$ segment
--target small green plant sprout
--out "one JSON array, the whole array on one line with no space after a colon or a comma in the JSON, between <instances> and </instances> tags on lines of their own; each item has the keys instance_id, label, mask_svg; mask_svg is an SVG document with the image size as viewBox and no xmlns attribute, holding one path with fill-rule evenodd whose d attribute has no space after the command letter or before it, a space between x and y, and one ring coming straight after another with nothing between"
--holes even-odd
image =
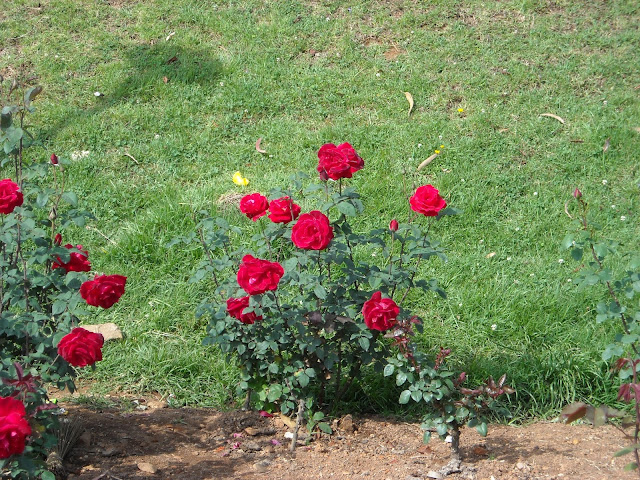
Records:
<instances>
[{"instance_id":1,"label":"small green plant sprout","mask_svg":"<svg viewBox=\"0 0 640 480\"><path fill-rule=\"evenodd\" d=\"M445 217L457 213L432 185L421 185L411 194L404 219L385 220L383 224L367 232L357 232L352 225L354 217L365 211L361 196L346 182L364 167L364 162L349 143L324 145L318 150L320 184L308 184L306 174L293 175L290 189L275 189L267 196L257 192L245 195L239 202L239 210L259 228L249 243L243 229L231 225L224 219L205 216L196 226L195 232L173 240L169 245L199 243L204 251L203 260L193 277L194 281L207 278L215 284L215 299L204 301L196 315L209 317L209 333L204 343L215 344L241 367L240 393L245 393L245 405L297 416L299 426L303 416L310 432L331 433L327 419L354 383L364 381L363 369L367 367L387 376L396 371L396 384L410 386L400 397L400 402L423 401L425 409L439 413L428 416L430 425L443 435L450 430L458 436L457 426L468 422L486 431L486 424L476 412L494 404L492 394L511 391L501 382L464 394L458 389L464 378L447 367L444 352L433 362L417 352L410 340L414 327L421 332L422 323L405 304L412 290L445 296L436 279L420 279L421 265L432 258L447 259L438 242L430 236L429 229ZM317 204L317 208L303 211L301 205Z\"/></svg>"},{"instance_id":2,"label":"small green plant sprout","mask_svg":"<svg viewBox=\"0 0 640 480\"><path fill-rule=\"evenodd\" d=\"M598 229L595 223L589 220L589 207L581 191L576 188L573 195L577 205L578 233L566 235L562 245L571 251L572 259L582 263L575 281L580 288L602 284L610 300L598 303L596 319L598 323L616 321L619 329L613 342L605 348L602 357L605 362L613 362L622 384L619 389L618 400L633 405L632 415L604 406L595 408L582 402L576 402L564 408L560 417L569 423L581 418L586 418L595 426L602 425L612 418L623 419L618 423L613 423L631 440L631 445L616 453L617 457L631 452L635 459L624 467L628 470L638 470L640 463L640 384L638 380L637 367L640 362L640 306L638 300L640 289L640 256L633 257L624 273L616 277L610 268L606 267L605 262L613 254L617 253L618 242L605 239L599 239L596 234ZM634 427L633 433L629 436L624 429Z\"/></svg>"}]
</instances>

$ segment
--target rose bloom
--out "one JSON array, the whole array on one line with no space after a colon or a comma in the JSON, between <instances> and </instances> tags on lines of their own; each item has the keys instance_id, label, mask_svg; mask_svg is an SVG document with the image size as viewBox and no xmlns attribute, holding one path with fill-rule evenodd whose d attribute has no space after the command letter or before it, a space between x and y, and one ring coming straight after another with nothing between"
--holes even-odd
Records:
<instances>
[{"instance_id":1,"label":"rose bloom","mask_svg":"<svg viewBox=\"0 0 640 480\"><path fill-rule=\"evenodd\" d=\"M369 329L374 330L385 331L389 329L396 323L396 319L399 313L399 308L395 302L389 298L382 299L382 295L379 290L372 295L371 299L365 302L362 309L365 323Z\"/></svg>"},{"instance_id":2,"label":"rose bloom","mask_svg":"<svg viewBox=\"0 0 640 480\"><path fill-rule=\"evenodd\" d=\"M439 195L439 191L431 185L426 185L424 186L418 187L416 191L410 200L411 209L426 216L437 216L439 211L447 206L446 201Z\"/></svg>"},{"instance_id":3,"label":"rose bloom","mask_svg":"<svg viewBox=\"0 0 640 480\"><path fill-rule=\"evenodd\" d=\"M293 202L288 196L270 201L269 210L270 212L269 217L273 223L287 223L297 218L301 211L301 207Z\"/></svg>"},{"instance_id":4,"label":"rose bloom","mask_svg":"<svg viewBox=\"0 0 640 480\"><path fill-rule=\"evenodd\" d=\"M239 320L245 324L252 324L258 320L262 320L263 316L258 316L253 312L243 313L245 308L249 306L249 296L238 298L229 298L227 301L227 311L229 315Z\"/></svg>"},{"instance_id":5,"label":"rose bloom","mask_svg":"<svg viewBox=\"0 0 640 480\"><path fill-rule=\"evenodd\" d=\"M104 338L102 334L91 332L83 328L77 327L61 339L58 345L57 350L59 355L72 365L76 367L83 367L95 364L98 361L102 360L102 354L101 350L104 343Z\"/></svg>"},{"instance_id":6,"label":"rose bloom","mask_svg":"<svg viewBox=\"0 0 640 480\"><path fill-rule=\"evenodd\" d=\"M255 193L244 196L240 201L240 211L253 221L255 221L266 214L269 206L268 199L264 196L258 193Z\"/></svg>"},{"instance_id":7,"label":"rose bloom","mask_svg":"<svg viewBox=\"0 0 640 480\"><path fill-rule=\"evenodd\" d=\"M23 196L19 186L10 179L0 180L0 213L5 214L10 214L17 207L23 205Z\"/></svg>"},{"instance_id":8,"label":"rose bloom","mask_svg":"<svg viewBox=\"0 0 640 480\"><path fill-rule=\"evenodd\" d=\"M278 263L256 258L251 255L245 255L243 258L237 274L237 279L239 286L245 290L250 295L255 295L264 293L264 292L277 289L279 280L284 274L284 268Z\"/></svg>"},{"instance_id":9,"label":"rose bloom","mask_svg":"<svg viewBox=\"0 0 640 480\"><path fill-rule=\"evenodd\" d=\"M344 143L336 147L335 145L330 143L324 145L319 149L318 154L319 162L317 168L320 176L324 181L327 177L336 180L343 178L351 178L352 174L364 167L364 161L358 155L349 143Z\"/></svg>"},{"instance_id":10,"label":"rose bloom","mask_svg":"<svg viewBox=\"0 0 640 480\"><path fill-rule=\"evenodd\" d=\"M81 297L90 305L107 309L119 301L120 297L125 293L125 285L127 277L119 275L100 275L89 281L84 282L80 288Z\"/></svg>"},{"instance_id":11,"label":"rose bloom","mask_svg":"<svg viewBox=\"0 0 640 480\"><path fill-rule=\"evenodd\" d=\"M30 426L26 419L26 410L24 404L20 401L11 397L0 397L0 459L6 459L13 455L20 455L24 450L27 436L31 435L32 431Z\"/></svg>"},{"instance_id":12,"label":"rose bloom","mask_svg":"<svg viewBox=\"0 0 640 480\"><path fill-rule=\"evenodd\" d=\"M293 243L299 248L311 250L322 250L326 248L334 237L334 233L328 218L320 211L315 210L301 215L293 227L291 237Z\"/></svg>"},{"instance_id":13,"label":"rose bloom","mask_svg":"<svg viewBox=\"0 0 640 480\"><path fill-rule=\"evenodd\" d=\"M84 250L81 244L75 247L71 244L67 244L63 247L70 249L75 248L81 252L74 252L70 253L70 260L66 263L63 262L59 256L53 264L51 269L64 268L67 273L72 271L79 272L87 272L91 270L91 265L88 259L88 251Z\"/></svg>"}]
</instances>

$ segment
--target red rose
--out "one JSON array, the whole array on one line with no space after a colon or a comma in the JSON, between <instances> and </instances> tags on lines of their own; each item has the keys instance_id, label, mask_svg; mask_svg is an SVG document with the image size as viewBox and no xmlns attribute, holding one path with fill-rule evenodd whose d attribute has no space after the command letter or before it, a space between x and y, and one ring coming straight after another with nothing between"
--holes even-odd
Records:
<instances>
[{"instance_id":1,"label":"red rose","mask_svg":"<svg viewBox=\"0 0 640 480\"><path fill-rule=\"evenodd\" d=\"M321 147L318 152L319 163L317 169L322 180L326 177L336 180L343 178L351 178L352 174L364 167L364 163L349 143L344 143L336 147L334 144L326 144Z\"/></svg>"},{"instance_id":2,"label":"red rose","mask_svg":"<svg viewBox=\"0 0 640 480\"><path fill-rule=\"evenodd\" d=\"M18 185L9 179L4 179L0 181L0 213L5 214L10 214L17 207L23 205L23 195Z\"/></svg>"},{"instance_id":3,"label":"red rose","mask_svg":"<svg viewBox=\"0 0 640 480\"><path fill-rule=\"evenodd\" d=\"M253 312L243 313L245 308L249 306L249 296L239 298L229 298L227 301L227 312L233 317L239 320L243 323L248 324L253 324L257 320L262 320L263 316L258 316Z\"/></svg>"},{"instance_id":4,"label":"red rose","mask_svg":"<svg viewBox=\"0 0 640 480\"><path fill-rule=\"evenodd\" d=\"M393 232L395 232L398 230L399 226L398 221L394 219L390 222L389 226L389 230Z\"/></svg>"},{"instance_id":5,"label":"red rose","mask_svg":"<svg viewBox=\"0 0 640 480\"><path fill-rule=\"evenodd\" d=\"M279 280L284 274L284 268L278 263L256 258L250 255L245 255L239 268L237 275L238 284L250 295L254 295L261 294L267 291L277 289Z\"/></svg>"},{"instance_id":6,"label":"red rose","mask_svg":"<svg viewBox=\"0 0 640 480\"><path fill-rule=\"evenodd\" d=\"M389 298L382 299L380 290L373 294L370 300L366 301L363 306L362 311L365 323L369 329L374 330L385 331L389 329L396 323L396 319L399 313L399 308L395 302Z\"/></svg>"},{"instance_id":7,"label":"red rose","mask_svg":"<svg viewBox=\"0 0 640 480\"><path fill-rule=\"evenodd\" d=\"M243 197L240 201L240 211L253 221L257 221L257 219L265 215L269 206L267 198L259 193L254 193Z\"/></svg>"},{"instance_id":8,"label":"red rose","mask_svg":"<svg viewBox=\"0 0 640 480\"><path fill-rule=\"evenodd\" d=\"M59 161L58 157L53 153L50 158L51 164L54 165L58 165Z\"/></svg>"},{"instance_id":9,"label":"red rose","mask_svg":"<svg viewBox=\"0 0 640 480\"><path fill-rule=\"evenodd\" d=\"M315 210L301 215L293 227L291 237L293 243L299 248L313 250L322 250L326 248L335 235L327 217L320 211Z\"/></svg>"},{"instance_id":10,"label":"red rose","mask_svg":"<svg viewBox=\"0 0 640 480\"><path fill-rule=\"evenodd\" d=\"M91 270L91 265L88 259L88 251L82 249L82 245L78 245L75 247L71 244L67 244L63 247L70 249L76 248L79 252L71 252L69 261L65 264L59 256L52 266L52 269L60 268L64 268L67 273L71 271L80 272L87 272Z\"/></svg>"},{"instance_id":11,"label":"red rose","mask_svg":"<svg viewBox=\"0 0 640 480\"><path fill-rule=\"evenodd\" d=\"M447 206L446 201L439 195L439 191L431 185L426 185L418 188L410 200L411 209L426 216L437 216L439 211Z\"/></svg>"},{"instance_id":12,"label":"red rose","mask_svg":"<svg viewBox=\"0 0 640 480\"><path fill-rule=\"evenodd\" d=\"M57 233L54 238L54 245L59 246L61 245L62 239L62 235L59 233Z\"/></svg>"},{"instance_id":13,"label":"red rose","mask_svg":"<svg viewBox=\"0 0 640 480\"><path fill-rule=\"evenodd\" d=\"M293 202L288 196L270 201L269 210L270 211L269 218L275 223L287 223L297 218L301 211L301 207Z\"/></svg>"},{"instance_id":14,"label":"red rose","mask_svg":"<svg viewBox=\"0 0 640 480\"><path fill-rule=\"evenodd\" d=\"M6 459L13 455L20 455L24 450L27 436L32 434L31 428L25 417L26 411L24 404L20 401L11 397L0 397L0 459Z\"/></svg>"},{"instance_id":15,"label":"red rose","mask_svg":"<svg viewBox=\"0 0 640 480\"><path fill-rule=\"evenodd\" d=\"M119 275L100 275L90 281L86 281L81 285L80 290L81 297L90 305L104 308L106 309L117 303L125 291L125 285L127 277Z\"/></svg>"},{"instance_id":16,"label":"red rose","mask_svg":"<svg viewBox=\"0 0 640 480\"><path fill-rule=\"evenodd\" d=\"M72 365L76 367L83 367L95 364L95 362L102 360L102 354L101 350L104 343L104 338L102 334L91 332L83 328L77 327L61 339L58 345L57 350L59 355Z\"/></svg>"}]
</instances>

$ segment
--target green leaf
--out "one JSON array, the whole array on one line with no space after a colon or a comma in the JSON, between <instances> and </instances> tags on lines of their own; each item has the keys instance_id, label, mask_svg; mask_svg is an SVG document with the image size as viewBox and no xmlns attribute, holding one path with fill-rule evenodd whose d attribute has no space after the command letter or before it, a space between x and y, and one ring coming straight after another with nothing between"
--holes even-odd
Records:
<instances>
[{"instance_id":1,"label":"green leaf","mask_svg":"<svg viewBox=\"0 0 640 480\"><path fill-rule=\"evenodd\" d=\"M322 412L318 412L314 413L312 418L313 418L314 421L318 421L323 419L324 417L324 413Z\"/></svg>"},{"instance_id":2,"label":"green leaf","mask_svg":"<svg viewBox=\"0 0 640 480\"><path fill-rule=\"evenodd\" d=\"M297 377L298 382L301 387L304 388L308 385L310 380L308 376L304 373L300 373Z\"/></svg>"},{"instance_id":3,"label":"green leaf","mask_svg":"<svg viewBox=\"0 0 640 480\"><path fill-rule=\"evenodd\" d=\"M436 428L437 433L441 436L445 436L448 432L448 427L446 424L442 423L441 423L437 425Z\"/></svg>"},{"instance_id":4,"label":"green leaf","mask_svg":"<svg viewBox=\"0 0 640 480\"><path fill-rule=\"evenodd\" d=\"M349 202L344 201L337 204L337 207L340 212L347 216L355 216L356 214L356 210L354 206Z\"/></svg>"},{"instance_id":5,"label":"green leaf","mask_svg":"<svg viewBox=\"0 0 640 480\"><path fill-rule=\"evenodd\" d=\"M62 313L66 310L67 306L67 302L62 300L55 300L52 306L52 315L57 315Z\"/></svg>"},{"instance_id":6,"label":"green leaf","mask_svg":"<svg viewBox=\"0 0 640 480\"><path fill-rule=\"evenodd\" d=\"M425 431L423 435L423 442L424 444L428 444L430 442L431 436L431 432L429 431Z\"/></svg>"},{"instance_id":7,"label":"green leaf","mask_svg":"<svg viewBox=\"0 0 640 480\"><path fill-rule=\"evenodd\" d=\"M574 240L574 236L571 234L567 235L566 235L562 242L562 247L566 249L570 248L573 244Z\"/></svg>"},{"instance_id":8,"label":"green leaf","mask_svg":"<svg viewBox=\"0 0 640 480\"><path fill-rule=\"evenodd\" d=\"M407 404L409 401L411 397L411 393L410 390L404 390L400 395L399 399L399 403L402 404Z\"/></svg>"},{"instance_id":9,"label":"green leaf","mask_svg":"<svg viewBox=\"0 0 640 480\"><path fill-rule=\"evenodd\" d=\"M415 402L419 402L422 398L423 393L422 392L421 390L416 390L411 393L411 397Z\"/></svg>"},{"instance_id":10,"label":"green leaf","mask_svg":"<svg viewBox=\"0 0 640 480\"><path fill-rule=\"evenodd\" d=\"M629 463L630 464L625 465L624 469L625 471L629 471L636 470L638 467L637 463L633 462Z\"/></svg>"},{"instance_id":11,"label":"green leaf","mask_svg":"<svg viewBox=\"0 0 640 480\"><path fill-rule=\"evenodd\" d=\"M323 432L328 434L332 434L333 432L331 428L328 423L322 422L318 424L318 426Z\"/></svg>"},{"instance_id":12,"label":"green leaf","mask_svg":"<svg viewBox=\"0 0 640 480\"><path fill-rule=\"evenodd\" d=\"M62 196L62 200L63 199L72 206L76 207L78 202L78 198L76 194L73 192L64 192Z\"/></svg>"},{"instance_id":13,"label":"green leaf","mask_svg":"<svg viewBox=\"0 0 640 480\"><path fill-rule=\"evenodd\" d=\"M486 436L488 432L488 427L486 423L487 422L483 422L476 426L477 433L478 432L482 437L486 437Z\"/></svg>"},{"instance_id":14,"label":"green leaf","mask_svg":"<svg viewBox=\"0 0 640 480\"><path fill-rule=\"evenodd\" d=\"M574 260L579 261L582 259L583 255L583 249L581 248L575 248L571 250L571 255Z\"/></svg>"},{"instance_id":15,"label":"green leaf","mask_svg":"<svg viewBox=\"0 0 640 480\"><path fill-rule=\"evenodd\" d=\"M399 371L396 377L396 385L399 386L403 385L406 381L407 380L407 376L405 372L401 371Z\"/></svg>"},{"instance_id":16,"label":"green leaf","mask_svg":"<svg viewBox=\"0 0 640 480\"><path fill-rule=\"evenodd\" d=\"M385 377L392 375L395 369L395 366L392 364L387 364L384 368L384 369L383 373Z\"/></svg>"},{"instance_id":17,"label":"green leaf","mask_svg":"<svg viewBox=\"0 0 640 480\"><path fill-rule=\"evenodd\" d=\"M370 342L368 338L366 337L360 337L359 336L358 341L362 349L366 351L367 350L368 350L370 346Z\"/></svg>"},{"instance_id":18,"label":"green leaf","mask_svg":"<svg viewBox=\"0 0 640 480\"><path fill-rule=\"evenodd\" d=\"M314 293L316 297L322 300L324 300L325 299L327 295L327 291L326 290L322 285L318 284L314 287Z\"/></svg>"},{"instance_id":19,"label":"green leaf","mask_svg":"<svg viewBox=\"0 0 640 480\"><path fill-rule=\"evenodd\" d=\"M54 474L52 472L48 471L43 471L41 475L41 479L44 480L56 480L56 478Z\"/></svg>"}]
</instances>

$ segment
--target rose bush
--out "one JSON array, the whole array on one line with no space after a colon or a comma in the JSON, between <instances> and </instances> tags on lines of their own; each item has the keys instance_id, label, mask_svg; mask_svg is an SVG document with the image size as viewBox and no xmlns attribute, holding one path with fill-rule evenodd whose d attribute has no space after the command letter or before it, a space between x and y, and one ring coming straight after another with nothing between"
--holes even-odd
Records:
<instances>
[{"instance_id":1,"label":"rose bush","mask_svg":"<svg viewBox=\"0 0 640 480\"><path fill-rule=\"evenodd\" d=\"M56 450L58 419L52 412L57 408L49 400L47 389L49 385L74 391L75 368L91 365L102 358L102 336L76 328L81 315L87 315L79 290L84 290L89 303L107 308L117 301L124 291L124 277L116 276L110 287L96 286L86 279L91 268L87 248L71 243L62 246L62 232L70 226L84 227L89 214L79 209L77 195L64 190L67 160L54 154L25 155L26 150L36 144L34 138L25 128L25 116L34 110L32 102L43 88L31 87L20 97L19 103L2 106L0 117L0 150L4 155L0 166L15 174L17 178L0 180L0 334L0 478L39 478L43 480L54 480L45 462ZM20 90L13 85L9 90L9 99ZM0 94L4 86L0 77Z\"/></svg>"},{"instance_id":2,"label":"rose bush","mask_svg":"<svg viewBox=\"0 0 640 480\"><path fill-rule=\"evenodd\" d=\"M207 343L217 344L243 371L238 389L246 394L245 403L264 409L278 408L284 413L305 412L308 428L331 432L324 413L332 412L357 381L362 383L364 367L390 376L395 373L397 386L404 386L399 402L422 402L427 412L424 425L443 435L449 431L454 435L466 423L486 433L486 423L482 414L483 408L494 406L487 387L462 392L465 375L456 374L448 366L444 348L435 354L421 353L413 341L414 334L422 331L422 323L405 302L411 290L417 289L429 294L445 295L435 279L422 279L421 263L433 257L446 258L437 243L428 235L426 222L436 222L454 212L431 184L417 187L406 206L430 218L416 218L407 207L405 221L391 220L367 232L356 234L349 221L365 209L358 193L342 182L362 169L365 163L349 143L326 144L318 151L320 184L305 184L306 176L294 175L291 189L273 189L269 195L269 223L262 225L247 248L247 233L219 218L204 218L196 227L198 233L174 239L169 245L199 240L204 251L203 260L192 279L211 278L216 287L214 303L204 302L197 312L210 318ZM320 206L304 213L299 205L310 205L315 200ZM247 214L246 202L240 201L240 212ZM242 247L234 246L234 239L242 240ZM260 198L261 193L253 193L250 198ZM500 393L511 391L504 385Z\"/></svg>"}]
</instances>

